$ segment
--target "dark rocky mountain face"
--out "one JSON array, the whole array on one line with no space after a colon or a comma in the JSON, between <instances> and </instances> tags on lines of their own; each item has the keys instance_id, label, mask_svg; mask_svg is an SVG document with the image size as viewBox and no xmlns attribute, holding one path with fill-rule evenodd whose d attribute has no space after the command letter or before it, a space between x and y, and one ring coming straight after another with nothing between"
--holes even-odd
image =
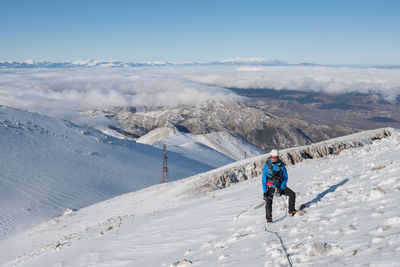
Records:
<instances>
[{"instance_id":1,"label":"dark rocky mountain face","mask_svg":"<svg viewBox=\"0 0 400 267\"><path fill-rule=\"evenodd\" d=\"M195 106L183 106L175 108L127 108L104 112L91 112L91 114L97 114L102 113L103 115L116 120L125 127L122 130L128 133L139 135L159 127L174 127L183 132L189 132L193 134L203 134L214 132L225 131L242 138L255 146L267 151L273 148L285 148L305 145L354 132L351 128L333 125L330 126L318 124L313 124L299 119L273 115L255 107L251 107L243 103L224 103L208 102L207 104Z\"/></svg>"},{"instance_id":2,"label":"dark rocky mountain face","mask_svg":"<svg viewBox=\"0 0 400 267\"><path fill-rule=\"evenodd\" d=\"M247 104L254 107L278 116L295 118L313 124L321 124L335 127L340 125L345 128L352 128L356 131L388 127L400 128L400 97L390 103L380 95L376 94L347 93L341 94L329 94L317 92L306 92L287 90L257 89L244 89L230 88L236 93L247 98Z\"/></svg>"}]
</instances>

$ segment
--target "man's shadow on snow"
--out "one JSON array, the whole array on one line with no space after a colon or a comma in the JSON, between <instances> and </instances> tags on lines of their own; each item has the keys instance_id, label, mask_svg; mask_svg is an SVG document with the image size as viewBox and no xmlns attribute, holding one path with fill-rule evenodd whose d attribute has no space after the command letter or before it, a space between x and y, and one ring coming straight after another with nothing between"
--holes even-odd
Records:
<instances>
[{"instance_id":1,"label":"man's shadow on snow","mask_svg":"<svg viewBox=\"0 0 400 267\"><path fill-rule=\"evenodd\" d=\"M348 182L349 180L350 179L346 178L337 184L332 186L326 190L321 193L320 193L313 199L305 203L300 206L300 210L302 210L309 207L314 204L319 202L326 194L333 192L340 186L341 186Z\"/></svg>"}]
</instances>

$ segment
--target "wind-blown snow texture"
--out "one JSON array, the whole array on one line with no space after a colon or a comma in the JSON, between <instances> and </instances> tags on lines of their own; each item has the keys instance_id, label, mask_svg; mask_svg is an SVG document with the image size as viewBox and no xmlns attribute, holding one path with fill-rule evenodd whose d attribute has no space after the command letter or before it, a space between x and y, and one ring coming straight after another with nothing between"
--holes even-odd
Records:
<instances>
[{"instance_id":1,"label":"wind-blown snow texture","mask_svg":"<svg viewBox=\"0 0 400 267\"><path fill-rule=\"evenodd\" d=\"M191 262L196 266L287 266L287 259L277 238L264 230L265 212L263 208L261 178L244 181L221 190L210 192L203 191L197 186L204 183L204 175L196 176L167 184L158 185L114 198L45 222L34 228L0 244L1 257L4 266L24 264L24 266L178 266L178 262ZM344 151L340 154L318 159L306 160L288 168L289 180L288 186L297 192L297 206L305 202L309 206L303 213L268 226L270 230L277 231L289 253L293 266L334 266L343 265L356 266L370 264L374 266L397 266L400 259L400 213L398 208L400 185L400 132L394 129L390 137L359 148ZM280 201L275 199L273 216L277 218L284 213ZM360 140L365 137L360 133Z\"/></svg>"},{"instance_id":2,"label":"wind-blown snow texture","mask_svg":"<svg viewBox=\"0 0 400 267\"><path fill-rule=\"evenodd\" d=\"M133 191L157 184L161 182L162 150L154 147L121 140L102 134L94 130L89 130L68 122L20 110L0 106L0 239L13 231L30 227L47 219L60 215L67 208L78 209L121 194ZM173 152L168 152L170 171L170 180L176 180L220 166L211 160L207 163L198 161Z\"/></svg>"}]
</instances>

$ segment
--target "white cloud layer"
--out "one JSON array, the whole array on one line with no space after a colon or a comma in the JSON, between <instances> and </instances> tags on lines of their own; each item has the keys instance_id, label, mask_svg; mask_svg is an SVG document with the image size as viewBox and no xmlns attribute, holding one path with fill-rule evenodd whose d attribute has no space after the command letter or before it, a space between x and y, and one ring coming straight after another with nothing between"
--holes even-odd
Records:
<instances>
[{"instance_id":1,"label":"white cloud layer","mask_svg":"<svg viewBox=\"0 0 400 267\"><path fill-rule=\"evenodd\" d=\"M400 93L400 69L378 69L289 66L189 66L166 66L162 67L90 68L53 69L49 68L33 69L0 69L0 104L20 108L35 110L51 110L55 113L62 111L72 111L96 108L105 108L119 106L176 106L182 104L198 104L209 100L224 101L240 101L241 98L226 88L231 87L247 89L272 89L281 90L285 89L316 92L337 93L357 92L364 93L379 93L389 100L394 100Z\"/></svg>"},{"instance_id":2,"label":"white cloud layer","mask_svg":"<svg viewBox=\"0 0 400 267\"><path fill-rule=\"evenodd\" d=\"M381 94L386 100L393 101L400 93L400 69L355 68L345 67L340 68L336 67L282 66L259 66L255 67L247 66L241 67L232 67L218 68L211 71L205 71L192 75L191 80L195 82L222 87L248 89L259 89L292 90L312 92L322 92L332 94L356 92L359 93L370 93Z\"/></svg>"},{"instance_id":3,"label":"white cloud layer","mask_svg":"<svg viewBox=\"0 0 400 267\"><path fill-rule=\"evenodd\" d=\"M161 68L153 67L145 68L115 68L109 69L105 68L46 69L0 70L0 104L15 107L31 109L49 109L82 110L96 108L106 108L120 106L151 106L155 105L168 106L175 106L183 104L198 104L213 99L220 101L237 101L241 98L227 89L192 82L180 76L182 70L172 67L165 67Z\"/></svg>"}]
</instances>

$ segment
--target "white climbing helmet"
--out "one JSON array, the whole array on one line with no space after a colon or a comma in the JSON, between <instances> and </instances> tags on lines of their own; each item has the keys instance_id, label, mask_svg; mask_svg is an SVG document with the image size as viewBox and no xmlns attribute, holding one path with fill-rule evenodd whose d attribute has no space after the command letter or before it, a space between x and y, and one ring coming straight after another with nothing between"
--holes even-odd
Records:
<instances>
[{"instance_id":1,"label":"white climbing helmet","mask_svg":"<svg viewBox=\"0 0 400 267\"><path fill-rule=\"evenodd\" d=\"M271 154L270 152L271 156L275 156L279 157L279 151L276 149L271 150Z\"/></svg>"}]
</instances>

